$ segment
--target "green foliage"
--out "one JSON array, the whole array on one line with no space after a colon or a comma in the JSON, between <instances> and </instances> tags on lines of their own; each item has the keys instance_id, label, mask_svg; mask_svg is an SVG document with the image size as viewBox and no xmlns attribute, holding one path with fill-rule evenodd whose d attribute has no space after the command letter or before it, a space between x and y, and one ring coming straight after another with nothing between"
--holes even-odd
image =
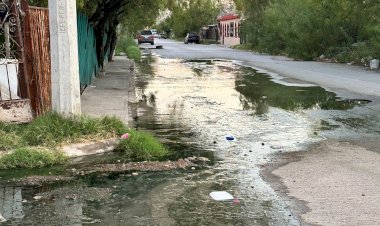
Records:
<instances>
[{"instance_id":1,"label":"green foliage","mask_svg":"<svg viewBox=\"0 0 380 226\"><path fill-rule=\"evenodd\" d=\"M139 47L135 46L130 46L126 48L126 53L128 57L128 58L132 59L136 62L142 61L141 60L141 49L140 51Z\"/></svg>"},{"instance_id":2,"label":"green foliage","mask_svg":"<svg viewBox=\"0 0 380 226\"><path fill-rule=\"evenodd\" d=\"M160 10L164 8L166 0L135 0L133 1L129 1L129 4L124 9L123 18L120 20L122 25L123 30L126 34L131 35L137 32L142 29L151 27L155 25L157 17L159 16Z\"/></svg>"},{"instance_id":3,"label":"green foliage","mask_svg":"<svg viewBox=\"0 0 380 226\"><path fill-rule=\"evenodd\" d=\"M118 56L121 52L125 52L128 47L131 46L135 46L137 47L138 45L134 39L134 38L126 34L122 34L124 35L120 35L120 38L119 36L116 48L116 53Z\"/></svg>"},{"instance_id":4,"label":"green foliage","mask_svg":"<svg viewBox=\"0 0 380 226\"><path fill-rule=\"evenodd\" d=\"M25 145L25 143L21 137L14 132L7 132L0 130L0 151L3 150L8 150L21 147Z\"/></svg>"},{"instance_id":5,"label":"green foliage","mask_svg":"<svg viewBox=\"0 0 380 226\"><path fill-rule=\"evenodd\" d=\"M126 128L124 124L119 120L115 118L105 117L106 118L97 119L84 116L79 117L67 118L55 113L51 113L41 117L37 118L22 131L22 136L30 146L56 146L62 143L73 142L79 141L80 139L92 140L96 138L105 138L114 137L121 134Z\"/></svg>"},{"instance_id":6,"label":"green foliage","mask_svg":"<svg viewBox=\"0 0 380 226\"><path fill-rule=\"evenodd\" d=\"M188 32L197 32L202 26L216 23L216 19L220 11L220 5L218 5L216 1L204 0L191 0L187 1L181 0L183 1L170 2L169 5L172 12L171 16L160 25L164 30L168 30L169 27L173 29L174 32L177 37L185 37Z\"/></svg>"},{"instance_id":7,"label":"green foliage","mask_svg":"<svg viewBox=\"0 0 380 226\"><path fill-rule=\"evenodd\" d=\"M341 62L356 62L369 56L376 57L380 57L380 31L379 26L380 20L378 12L380 9L380 5L374 0L306 0L302 1L296 0L289 0L285 1L277 0L235 0L239 10L241 10L245 17L242 27L242 32L241 36L246 43L250 44L256 49L266 52L276 54L286 54L296 58L309 60L319 56L322 54L331 55L332 51L337 53L332 58L336 58ZM368 45L352 48L352 44L364 42ZM343 52L335 52L340 49Z\"/></svg>"},{"instance_id":8,"label":"green foliage","mask_svg":"<svg viewBox=\"0 0 380 226\"><path fill-rule=\"evenodd\" d=\"M104 139L121 135L127 131L125 124L119 120L113 117L106 117L97 119L84 116L72 118L65 118L55 113L51 113L35 119L30 124L24 125L12 125L0 124L0 150L10 150L27 146L34 146L55 147L63 143L74 142L82 140L87 140Z\"/></svg>"},{"instance_id":9,"label":"green foliage","mask_svg":"<svg viewBox=\"0 0 380 226\"><path fill-rule=\"evenodd\" d=\"M7 154L0 158L0 169L24 168L40 168L53 165L66 163L67 158L60 152L34 149L26 148L21 148L16 150L10 154Z\"/></svg>"},{"instance_id":10,"label":"green foliage","mask_svg":"<svg viewBox=\"0 0 380 226\"><path fill-rule=\"evenodd\" d=\"M117 148L117 150L124 152L126 157L127 158L134 161L144 161L161 160L169 154L169 150L163 146L164 145L149 133L133 130L129 130L129 139L122 140Z\"/></svg>"}]
</instances>

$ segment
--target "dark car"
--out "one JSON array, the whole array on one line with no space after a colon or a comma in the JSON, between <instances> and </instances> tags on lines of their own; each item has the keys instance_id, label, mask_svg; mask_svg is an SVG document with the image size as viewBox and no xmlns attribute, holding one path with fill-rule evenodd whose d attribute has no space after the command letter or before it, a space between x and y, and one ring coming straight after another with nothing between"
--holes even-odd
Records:
<instances>
[{"instance_id":1,"label":"dark car","mask_svg":"<svg viewBox=\"0 0 380 226\"><path fill-rule=\"evenodd\" d=\"M185 44L191 43L191 42L199 44L200 42L200 38L198 34L196 33L188 33L185 38L184 41Z\"/></svg>"},{"instance_id":2,"label":"dark car","mask_svg":"<svg viewBox=\"0 0 380 226\"><path fill-rule=\"evenodd\" d=\"M154 45L154 36L151 30L142 30L140 34L137 39L138 39L138 44L140 45L142 43L151 43L149 44Z\"/></svg>"}]
</instances>

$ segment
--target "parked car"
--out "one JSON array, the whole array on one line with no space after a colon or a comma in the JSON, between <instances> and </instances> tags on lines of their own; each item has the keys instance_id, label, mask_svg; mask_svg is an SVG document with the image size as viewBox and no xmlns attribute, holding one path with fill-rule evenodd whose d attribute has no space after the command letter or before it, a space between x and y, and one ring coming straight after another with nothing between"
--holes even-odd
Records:
<instances>
[{"instance_id":1,"label":"parked car","mask_svg":"<svg viewBox=\"0 0 380 226\"><path fill-rule=\"evenodd\" d=\"M157 31L156 29L150 29L155 39L156 38L160 38L160 36Z\"/></svg>"},{"instance_id":2,"label":"parked car","mask_svg":"<svg viewBox=\"0 0 380 226\"><path fill-rule=\"evenodd\" d=\"M160 38L167 39L167 37L166 33L160 33Z\"/></svg>"},{"instance_id":3,"label":"parked car","mask_svg":"<svg viewBox=\"0 0 380 226\"><path fill-rule=\"evenodd\" d=\"M142 43L151 43L149 44L154 45L154 36L151 30L143 30L138 37L138 44L140 45Z\"/></svg>"},{"instance_id":4,"label":"parked car","mask_svg":"<svg viewBox=\"0 0 380 226\"><path fill-rule=\"evenodd\" d=\"M194 44L194 42L198 44L200 43L200 38L198 34L196 33L187 33L186 38L185 36L184 43L187 44L193 42Z\"/></svg>"}]
</instances>

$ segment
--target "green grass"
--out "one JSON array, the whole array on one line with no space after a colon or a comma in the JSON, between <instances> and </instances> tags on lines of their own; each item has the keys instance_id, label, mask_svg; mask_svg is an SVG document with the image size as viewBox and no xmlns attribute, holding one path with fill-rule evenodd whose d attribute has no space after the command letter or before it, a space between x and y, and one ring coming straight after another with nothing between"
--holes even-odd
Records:
<instances>
[{"instance_id":1,"label":"green grass","mask_svg":"<svg viewBox=\"0 0 380 226\"><path fill-rule=\"evenodd\" d=\"M136 62L140 62L141 60L141 50L136 46L130 46L125 49L127 50L125 50L128 57L129 58L135 60Z\"/></svg>"},{"instance_id":2,"label":"green grass","mask_svg":"<svg viewBox=\"0 0 380 226\"><path fill-rule=\"evenodd\" d=\"M124 133L127 129L125 125L119 120L113 117L95 118L91 118L86 116L67 118L61 116L55 113L51 113L36 119L24 128L19 131L22 137L29 146L40 146L55 147L61 144L68 143L78 142L82 140L90 140L105 139L118 136Z\"/></svg>"},{"instance_id":3,"label":"green grass","mask_svg":"<svg viewBox=\"0 0 380 226\"><path fill-rule=\"evenodd\" d=\"M0 130L0 151L3 150L3 151L21 147L24 146L25 146L26 142L18 135L14 132L8 132Z\"/></svg>"},{"instance_id":4,"label":"green grass","mask_svg":"<svg viewBox=\"0 0 380 226\"><path fill-rule=\"evenodd\" d=\"M122 140L116 150L125 152L125 158L132 161L155 160L163 160L169 153L168 149L163 146L158 139L154 138L151 134L134 130L129 130L123 122L114 117L92 118L86 116L66 118L55 113L49 113L32 121L31 123L22 125L6 124L0 123L0 151L11 151L11 153L0 157L0 169L21 168L37 168L64 163L66 159L62 153L58 151L60 145L85 141L93 141L116 137L120 137L124 133L128 132L131 137L127 140Z\"/></svg>"},{"instance_id":5,"label":"green grass","mask_svg":"<svg viewBox=\"0 0 380 226\"><path fill-rule=\"evenodd\" d=\"M0 169L28 168L40 168L53 165L66 163L68 157L65 157L63 153L56 151L50 151L33 148L21 148L15 150L15 151L0 158Z\"/></svg>"},{"instance_id":6,"label":"green grass","mask_svg":"<svg viewBox=\"0 0 380 226\"><path fill-rule=\"evenodd\" d=\"M135 46L138 47L138 45L133 37L127 36L128 35L124 35L120 37L116 47L116 55L120 55L121 52L126 52L126 49L131 46Z\"/></svg>"},{"instance_id":7,"label":"green grass","mask_svg":"<svg viewBox=\"0 0 380 226\"><path fill-rule=\"evenodd\" d=\"M31 123L20 125L0 123L0 151L11 151L11 154L7 154L0 158L0 168L4 168L27 167L27 168L48 166L62 162L61 154L55 151L61 144L100 140L109 138L118 137L129 130L124 123L115 117L92 118L85 116L67 118L55 113L49 113L41 117L34 119ZM39 151L41 149L45 149L54 150L49 152ZM21 154L26 154L25 160L20 157ZM19 165L16 161L20 160Z\"/></svg>"},{"instance_id":8,"label":"green grass","mask_svg":"<svg viewBox=\"0 0 380 226\"><path fill-rule=\"evenodd\" d=\"M117 148L117 150L124 152L127 159L134 161L144 161L161 160L165 158L165 157L169 155L169 150L161 143L157 139L147 132L143 132L134 130L129 130L129 139L125 140L122 140Z\"/></svg>"}]
</instances>

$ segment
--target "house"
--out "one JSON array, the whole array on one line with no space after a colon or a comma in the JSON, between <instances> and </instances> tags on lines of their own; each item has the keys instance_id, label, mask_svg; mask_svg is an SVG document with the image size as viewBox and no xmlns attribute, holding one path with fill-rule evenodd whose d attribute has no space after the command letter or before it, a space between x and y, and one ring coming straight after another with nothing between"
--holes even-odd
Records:
<instances>
[{"instance_id":1,"label":"house","mask_svg":"<svg viewBox=\"0 0 380 226\"><path fill-rule=\"evenodd\" d=\"M227 14L218 18L218 25L220 37L220 43L227 46L231 46L240 44L240 37L239 33L240 33L241 20L240 16L239 16L235 14Z\"/></svg>"}]
</instances>

